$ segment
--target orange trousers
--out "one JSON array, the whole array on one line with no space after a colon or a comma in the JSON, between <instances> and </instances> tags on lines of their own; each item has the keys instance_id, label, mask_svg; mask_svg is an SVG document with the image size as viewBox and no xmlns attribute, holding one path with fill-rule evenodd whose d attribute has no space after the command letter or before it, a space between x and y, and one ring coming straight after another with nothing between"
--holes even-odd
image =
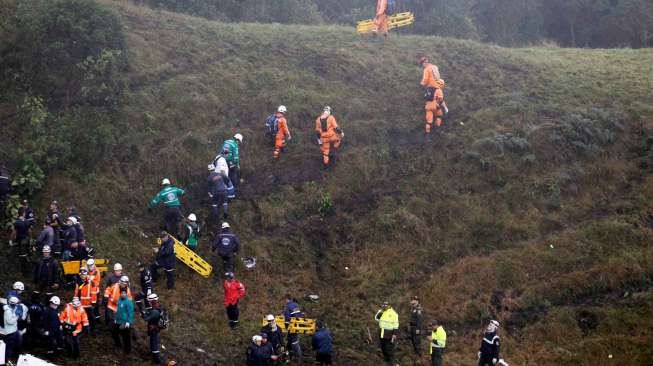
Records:
<instances>
[{"instance_id":1,"label":"orange trousers","mask_svg":"<svg viewBox=\"0 0 653 366\"><path fill-rule=\"evenodd\" d=\"M380 32L386 34L388 33L388 17L386 14L382 14L375 17L374 22L375 28L374 32Z\"/></svg>"},{"instance_id":2,"label":"orange trousers","mask_svg":"<svg viewBox=\"0 0 653 366\"><path fill-rule=\"evenodd\" d=\"M322 143L320 147L323 155L323 161L324 165L328 165L330 159L329 157L331 145L333 145L334 150L335 149L339 148L341 141L341 136L337 134L333 134L330 136L322 136L321 139Z\"/></svg>"},{"instance_id":3,"label":"orange trousers","mask_svg":"<svg viewBox=\"0 0 653 366\"><path fill-rule=\"evenodd\" d=\"M426 101L425 110L426 111L425 118L426 121L425 130L426 133L430 133L435 118L435 124L437 127L441 127L442 123L443 110L439 107L436 101L431 101L427 102Z\"/></svg>"},{"instance_id":4,"label":"orange trousers","mask_svg":"<svg viewBox=\"0 0 653 366\"><path fill-rule=\"evenodd\" d=\"M281 150L285 147L286 143L284 135L279 135L279 134L275 136L275 146L273 154L274 159L279 158Z\"/></svg>"}]
</instances>

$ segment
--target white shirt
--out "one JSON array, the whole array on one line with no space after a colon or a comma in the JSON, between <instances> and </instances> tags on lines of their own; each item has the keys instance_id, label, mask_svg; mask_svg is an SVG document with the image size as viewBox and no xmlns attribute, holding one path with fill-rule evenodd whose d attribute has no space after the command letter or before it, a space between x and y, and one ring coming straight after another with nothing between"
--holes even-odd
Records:
<instances>
[{"instance_id":1,"label":"white shirt","mask_svg":"<svg viewBox=\"0 0 653 366\"><path fill-rule=\"evenodd\" d=\"M218 173L220 173L226 176L230 175L229 174L229 167L225 157L221 155L218 155L214 160L215 169L214 171Z\"/></svg>"}]
</instances>

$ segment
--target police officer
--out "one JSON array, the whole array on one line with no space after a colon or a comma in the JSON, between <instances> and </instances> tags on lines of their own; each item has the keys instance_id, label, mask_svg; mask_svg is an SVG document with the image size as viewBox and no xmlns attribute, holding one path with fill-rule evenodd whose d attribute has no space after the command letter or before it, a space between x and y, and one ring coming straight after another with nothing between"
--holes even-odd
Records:
<instances>
[{"instance_id":1,"label":"police officer","mask_svg":"<svg viewBox=\"0 0 653 366\"><path fill-rule=\"evenodd\" d=\"M286 304L284 308L284 313L285 325L286 329L289 329L290 322L291 318L303 318L304 316L301 311L300 307L294 298L290 294L286 294ZM287 338L287 349L291 351L293 358L298 360L300 364L302 361L303 354L298 333L290 333L289 331Z\"/></svg>"},{"instance_id":2,"label":"police officer","mask_svg":"<svg viewBox=\"0 0 653 366\"><path fill-rule=\"evenodd\" d=\"M59 317L58 307L61 305L60 297L54 296L50 298L48 307L43 311L43 321L44 335L47 341L48 347L47 356L52 357L58 355L63 351L64 345L63 334Z\"/></svg>"},{"instance_id":3,"label":"police officer","mask_svg":"<svg viewBox=\"0 0 653 366\"><path fill-rule=\"evenodd\" d=\"M53 292L59 288L60 276L60 266L57 260L51 256L51 248L47 245L42 248L43 257L36 266L34 274L34 282L37 288L36 293L44 293L48 298L52 296Z\"/></svg>"},{"instance_id":4,"label":"police officer","mask_svg":"<svg viewBox=\"0 0 653 366\"><path fill-rule=\"evenodd\" d=\"M147 300L150 304L152 306L143 313L143 318L147 323L147 332L149 340L149 346L152 357L155 364L161 364L160 349L161 342L160 341L160 330L159 323L162 313L161 306L159 302L159 297L154 293L152 293L147 296Z\"/></svg>"},{"instance_id":5,"label":"police officer","mask_svg":"<svg viewBox=\"0 0 653 366\"><path fill-rule=\"evenodd\" d=\"M421 356L420 337L421 339L422 320L423 318L421 305L417 296L414 296L410 302L411 307L411 311L409 323L409 328L411 341L414 351L417 356Z\"/></svg>"},{"instance_id":6,"label":"police officer","mask_svg":"<svg viewBox=\"0 0 653 366\"><path fill-rule=\"evenodd\" d=\"M156 252L156 259L151 267L152 279L156 282L158 278L158 269L163 268L166 274L167 282L167 289L174 289L175 281L175 262L176 260L174 248L174 241L167 232L164 231L160 233L161 245Z\"/></svg>"},{"instance_id":7,"label":"police officer","mask_svg":"<svg viewBox=\"0 0 653 366\"><path fill-rule=\"evenodd\" d=\"M239 250L240 246L240 242L237 236L233 233L231 231L229 223L223 221L222 226L222 232L217 236L213 245L213 250L217 252L222 259L224 268L224 272L234 272L235 255Z\"/></svg>"},{"instance_id":8,"label":"police officer","mask_svg":"<svg viewBox=\"0 0 653 366\"><path fill-rule=\"evenodd\" d=\"M446 345L446 332L441 324L438 320L434 320L430 322L431 330L431 335L427 338L430 342L429 351L430 353L432 366L442 366L442 358Z\"/></svg>"},{"instance_id":9,"label":"police officer","mask_svg":"<svg viewBox=\"0 0 653 366\"><path fill-rule=\"evenodd\" d=\"M379 324L380 332L379 334L380 346L385 362L390 365L394 363L394 343L396 339L399 326L398 315L395 310L391 307L387 301L382 304L381 309L375 314L375 319Z\"/></svg>"},{"instance_id":10,"label":"police officer","mask_svg":"<svg viewBox=\"0 0 653 366\"><path fill-rule=\"evenodd\" d=\"M484 334L478 354L479 361L478 366L495 366L500 360L499 354L500 348L500 338L497 334L497 331L500 325L498 321L494 320L491 320L486 329Z\"/></svg>"}]
</instances>

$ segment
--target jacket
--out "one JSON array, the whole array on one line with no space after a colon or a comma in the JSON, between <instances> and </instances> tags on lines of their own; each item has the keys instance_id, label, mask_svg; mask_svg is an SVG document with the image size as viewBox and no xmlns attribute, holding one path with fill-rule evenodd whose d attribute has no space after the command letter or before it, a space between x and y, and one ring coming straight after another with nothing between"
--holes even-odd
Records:
<instances>
[{"instance_id":1,"label":"jacket","mask_svg":"<svg viewBox=\"0 0 653 366\"><path fill-rule=\"evenodd\" d=\"M431 87L439 89L439 84L436 82L441 78L438 67L432 64L426 63L423 69L423 77L420 83L423 87Z\"/></svg>"},{"instance_id":2,"label":"jacket","mask_svg":"<svg viewBox=\"0 0 653 366\"><path fill-rule=\"evenodd\" d=\"M114 312L118 311L117 310L117 304L119 299L120 293L120 284L116 283L110 287L105 288L104 297L107 301L107 307ZM127 295L130 300L133 300L132 291L127 286L128 295Z\"/></svg>"},{"instance_id":3,"label":"jacket","mask_svg":"<svg viewBox=\"0 0 653 366\"><path fill-rule=\"evenodd\" d=\"M261 333L266 335L269 343L273 346L276 351L283 345L283 334L278 326L273 330L270 325L266 325L261 328Z\"/></svg>"},{"instance_id":4,"label":"jacket","mask_svg":"<svg viewBox=\"0 0 653 366\"><path fill-rule=\"evenodd\" d=\"M101 274L97 267L95 269L91 271L89 268L89 271L88 276L98 289L99 290L101 282Z\"/></svg>"},{"instance_id":5,"label":"jacket","mask_svg":"<svg viewBox=\"0 0 653 366\"><path fill-rule=\"evenodd\" d=\"M375 320L379 323L380 333L380 338L385 339L391 338L395 334L399 327L398 315L395 310L391 307L390 307L385 310L379 310L375 316Z\"/></svg>"},{"instance_id":6,"label":"jacket","mask_svg":"<svg viewBox=\"0 0 653 366\"><path fill-rule=\"evenodd\" d=\"M157 307L152 306L151 308L147 309L143 318L147 322L148 326L148 333L157 333L160 331L159 324L159 320L161 316L161 309L158 305Z\"/></svg>"},{"instance_id":7,"label":"jacket","mask_svg":"<svg viewBox=\"0 0 653 366\"><path fill-rule=\"evenodd\" d=\"M41 231L36 240L37 247L39 251L44 247L42 246L47 245L51 247L53 246L54 236L54 229L50 226L48 225Z\"/></svg>"},{"instance_id":8,"label":"jacket","mask_svg":"<svg viewBox=\"0 0 653 366\"><path fill-rule=\"evenodd\" d=\"M134 305L132 300L128 297L124 299L119 298L117 304L117 310L115 316L115 324L123 325L127 323L132 324L134 323Z\"/></svg>"},{"instance_id":9,"label":"jacket","mask_svg":"<svg viewBox=\"0 0 653 366\"><path fill-rule=\"evenodd\" d=\"M445 349L446 345L446 333L443 327L442 326L438 326L435 331L432 331L431 336L431 340L429 348L430 350L430 354L434 353L433 352L433 348Z\"/></svg>"},{"instance_id":10,"label":"jacket","mask_svg":"<svg viewBox=\"0 0 653 366\"><path fill-rule=\"evenodd\" d=\"M60 268L59 264L56 259L51 257L45 258L44 256L39 262L35 269L34 276L34 281L38 286L43 288L50 287L59 282L60 276Z\"/></svg>"},{"instance_id":11,"label":"jacket","mask_svg":"<svg viewBox=\"0 0 653 366\"><path fill-rule=\"evenodd\" d=\"M225 229L222 233L217 236L213 245L213 249L218 251L216 252L222 257L230 257L239 251L240 246L240 242L237 236L228 229Z\"/></svg>"},{"instance_id":12,"label":"jacket","mask_svg":"<svg viewBox=\"0 0 653 366\"><path fill-rule=\"evenodd\" d=\"M153 285L152 274L149 268L146 267L143 271L140 272L140 280L141 290L145 295L149 295L153 290Z\"/></svg>"},{"instance_id":13,"label":"jacket","mask_svg":"<svg viewBox=\"0 0 653 366\"><path fill-rule=\"evenodd\" d=\"M227 191L227 184L225 181L225 176L221 174L216 172L212 172L207 179L208 186L209 190L209 196L213 197L214 196L225 195L226 197Z\"/></svg>"},{"instance_id":14,"label":"jacket","mask_svg":"<svg viewBox=\"0 0 653 366\"><path fill-rule=\"evenodd\" d=\"M150 202L149 207L153 207L157 205L163 201L164 207L174 207L182 205L178 197L185 194L184 190L171 185L170 185L163 188Z\"/></svg>"},{"instance_id":15,"label":"jacket","mask_svg":"<svg viewBox=\"0 0 653 366\"><path fill-rule=\"evenodd\" d=\"M298 304L294 301L290 301L285 305L284 312L284 316L285 320L284 321L286 325L286 326L290 323L290 319L294 317L295 318L301 318L304 316L303 315Z\"/></svg>"},{"instance_id":16,"label":"jacket","mask_svg":"<svg viewBox=\"0 0 653 366\"><path fill-rule=\"evenodd\" d=\"M245 288L243 284L233 279L230 284L226 279L223 284L225 296L224 301L224 306L226 307L230 305L236 305L239 299L245 297Z\"/></svg>"},{"instance_id":17,"label":"jacket","mask_svg":"<svg viewBox=\"0 0 653 366\"><path fill-rule=\"evenodd\" d=\"M494 332L486 332L481 342L481 345L479 350L481 354L481 357L488 359L495 358L499 359L500 345L500 337Z\"/></svg>"},{"instance_id":18,"label":"jacket","mask_svg":"<svg viewBox=\"0 0 653 366\"><path fill-rule=\"evenodd\" d=\"M248 348L246 352L247 362L247 366L268 366L267 360L271 359L267 354L266 349L263 345L259 346L254 343L251 343Z\"/></svg>"},{"instance_id":19,"label":"jacket","mask_svg":"<svg viewBox=\"0 0 653 366\"><path fill-rule=\"evenodd\" d=\"M158 252L157 253L156 260L159 265L163 265L167 268L174 268L175 262L174 240L170 236L167 240L162 242Z\"/></svg>"},{"instance_id":20,"label":"jacket","mask_svg":"<svg viewBox=\"0 0 653 366\"><path fill-rule=\"evenodd\" d=\"M185 237L184 244L191 248L195 248L198 246L199 226L196 222L190 222L185 225Z\"/></svg>"},{"instance_id":21,"label":"jacket","mask_svg":"<svg viewBox=\"0 0 653 366\"><path fill-rule=\"evenodd\" d=\"M411 310L410 319L409 324L412 329L421 329L422 327L422 321L423 317L422 312L422 308L420 304L416 304L418 305L414 307Z\"/></svg>"},{"instance_id":22,"label":"jacket","mask_svg":"<svg viewBox=\"0 0 653 366\"><path fill-rule=\"evenodd\" d=\"M332 338L330 331L326 328L319 328L316 332L312 337L312 346L313 350L322 355L331 355L333 351Z\"/></svg>"},{"instance_id":23,"label":"jacket","mask_svg":"<svg viewBox=\"0 0 653 366\"><path fill-rule=\"evenodd\" d=\"M25 305L19 303L13 307L9 305L5 305L2 307L4 320L4 327L0 328L0 333L4 335L8 335L14 333L18 330L18 322L22 320L26 320L28 315L28 311Z\"/></svg>"},{"instance_id":24,"label":"jacket","mask_svg":"<svg viewBox=\"0 0 653 366\"><path fill-rule=\"evenodd\" d=\"M334 116L329 114L326 118L321 117L323 116L318 117L315 124L315 128L317 136L323 139L327 139L332 137L337 134L339 134L340 129Z\"/></svg>"},{"instance_id":25,"label":"jacket","mask_svg":"<svg viewBox=\"0 0 653 366\"><path fill-rule=\"evenodd\" d=\"M230 163L230 166L240 166L239 153L239 149L238 142L234 139L229 139L224 142L222 147L222 151L228 151L226 158L227 162Z\"/></svg>"},{"instance_id":26,"label":"jacket","mask_svg":"<svg viewBox=\"0 0 653 366\"><path fill-rule=\"evenodd\" d=\"M58 310L51 307L47 306L43 313L43 327L45 331L52 333L59 330L60 325L61 327L61 322L59 318L59 314Z\"/></svg>"},{"instance_id":27,"label":"jacket","mask_svg":"<svg viewBox=\"0 0 653 366\"><path fill-rule=\"evenodd\" d=\"M215 167L214 171L213 172L221 174L228 176L229 174L229 164L225 156L221 154L219 154L214 158L213 163Z\"/></svg>"},{"instance_id":28,"label":"jacket","mask_svg":"<svg viewBox=\"0 0 653 366\"><path fill-rule=\"evenodd\" d=\"M64 311L59 314L59 318L61 322L64 326L64 328L68 327L72 332L72 336L76 336L82 331L83 327L89 326L89 322L87 314L83 307L76 308L70 303L65 306Z\"/></svg>"},{"instance_id":29,"label":"jacket","mask_svg":"<svg viewBox=\"0 0 653 366\"><path fill-rule=\"evenodd\" d=\"M96 285L91 278L87 277L85 281L80 278L76 281L74 293L73 297L79 297L81 303L83 307L91 307L97 303L98 294L100 290Z\"/></svg>"},{"instance_id":30,"label":"jacket","mask_svg":"<svg viewBox=\"0 0 653 366\"><path fill-rule=\"evenodd\" d=\"M290 135L290 132L288 127L286 118L285 118L284 114L278 112L274 115L277 117L278 121L278 132L277 130L276 138L282 138Z\"/></svg>"}]
</instances>

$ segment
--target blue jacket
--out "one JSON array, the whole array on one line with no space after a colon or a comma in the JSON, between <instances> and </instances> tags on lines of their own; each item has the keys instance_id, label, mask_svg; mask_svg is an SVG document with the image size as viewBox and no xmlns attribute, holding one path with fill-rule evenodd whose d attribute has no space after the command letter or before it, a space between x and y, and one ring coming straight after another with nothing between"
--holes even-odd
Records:
<instances>
[{"instance_id":1,"label":"blue jacket","mask_svg":"<svg viewBox=\"0 0 653 366\"><path fill-rule=\"evenodd\" d=\"M164 241L161 245L157 254L157 262L161 265L172 268L174 268L175 263L175 259L174 242L172 238L168 238L168 240Z\"/></svg>"},{"instance_id":2,"label":"blue jacket","mask_svg":"<svg viewBox=\"0 0 653 366\"><path fill-rule=\"evenodd\" d=\"M132 301L127 297L125 299L119 298L117 305L117 310L115 316L115 323L121 325L126 323L130 323L130 325L134 323L134 305Z\"/></svg>"},{"instance_id":3,"label":"blue jacket","mask_svg":"<svg viewBox=\"0 0 653 366\"><path fill-rule=\"evenodd\" d=\"M326 328L319 328L316 332L312 337L312 346L313 350L320 354L325 355L329 355L333 353L332 337L330 331Z\"/></svg>"},{"instance_id":4,"label":"blue jacket","mask_svg":"<svg viewBox=\"0 0 653 366\"><path fill-rule=\"evenodd\" d=\"M291 317L299 318L303 317L303 315L298 304L295 301L291 300L286 305L284 309L284 313L285 323L289 323Z\"/></svg>"},{"instance_id":5,"label":"blue jacket","mask_svg":"<svg viewBox=\"0 0 653 366\"><path fill-rule=\"evenodd\" d=\"M45 331L49 331L51 333L58 331L61 324L59 319L59 315L58 310L51 307L47 306L43 313L43 327Z\"/></svg>"}]
</instances>

